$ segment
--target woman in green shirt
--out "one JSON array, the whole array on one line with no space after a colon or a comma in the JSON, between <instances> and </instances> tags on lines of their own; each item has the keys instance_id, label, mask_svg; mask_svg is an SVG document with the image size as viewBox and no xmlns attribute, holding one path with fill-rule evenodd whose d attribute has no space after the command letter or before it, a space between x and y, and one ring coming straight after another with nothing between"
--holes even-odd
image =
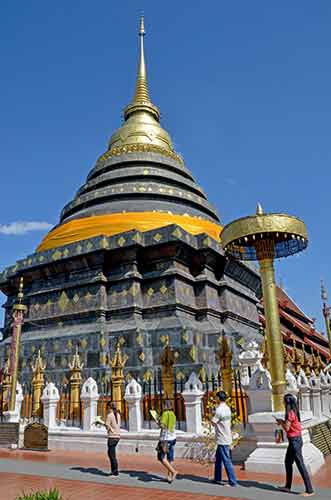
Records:
<instances>
[{"instance_id":1,"label":"woman in green shirt","mask_svg":"<svg viewBox=\"0 0 331 500\"><path fill-rule=\"evenodd\" d=\"M157 458L163 465L166 469L168 473L167 478L170 483L175 479L177 475L177 471L173 468L171 464L174 460L174 447L176 443L176 434L175 430L176 422L176 418L171 402L167 400L159 420L159 424L161 429L159 441L157 448Z\"/></svg>"}]
</instances>

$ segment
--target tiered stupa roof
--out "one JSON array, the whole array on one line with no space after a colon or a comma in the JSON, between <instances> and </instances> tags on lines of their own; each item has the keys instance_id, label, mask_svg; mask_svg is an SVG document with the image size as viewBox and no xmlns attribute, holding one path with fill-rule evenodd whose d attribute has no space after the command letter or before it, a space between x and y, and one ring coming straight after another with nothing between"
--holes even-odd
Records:
<instances>
[{"instance_id":1,"label":"tiered stupa roof","mask_svg":"<svg viewBox=\"0 0 331 500\"><path fill-rule=\"evenodd\" d=\"M95 166L88 175L86 183L79 189L74 199L63 208L59 224L47 235L39 246L38 252L100 235L109 236L134 229L144 231L172 224L176 224L192 234L206 233L218 240L221 228L218 214L208 201L206 196L185 165L182 159L174 150L170 136L161 126L159 109L152 103L149 93L144 51L144 19L141 18L139 34L140 42L140 56L135 93L132 101L124 110L124 124L111 136L108 149L98 160Z\"/></svg>"}]
</instances>

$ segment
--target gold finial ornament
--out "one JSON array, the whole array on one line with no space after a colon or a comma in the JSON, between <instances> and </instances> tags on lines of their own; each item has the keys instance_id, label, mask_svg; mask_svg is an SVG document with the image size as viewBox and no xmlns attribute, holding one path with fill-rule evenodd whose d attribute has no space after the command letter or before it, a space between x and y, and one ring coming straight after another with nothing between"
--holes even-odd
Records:
<instances>
[{"instance_id":1,"label":"gold finial ornament","mask_svg":"<svg viewBox=\"0 0 331 500\"><path fill-rule=\"evenodd\" d=\"M76 345L75 353L72 358L71 362L68 364L70 371L69 383L70 387L70 407L69 411L71 419L75 419L79 416L80 410L80 389L82 381L82 374L81 372L85 364L81 362L80 356L78 350L78 346Z\"/></svg>"},{"instance_id":2,"label":"gold finial ornament","mask_svg":"<svg viewBox=\"0 0 331 500\"><path fill-rule=\"evenodd\" d=\"M260 203L257 204L256 215L263 215L264 213L263 209Z\"/></svg>"},{"instance_id":3,"label":"gold finial ornament","mask_svg":"<svg viewBox=\"0 0 331 500\"><path fill-rule=\"evenodd\" d=\"M226 392L228 396L232 396L232 352L230 348L229 343L224 333L223 333L221 337L219 342L220 346L219 350L216 352L216 356L218 359L220 366L220 370L223 388L225 392Z\"/></svg>"},{"instance_id":4,"label":"gold finial ornament","mask_svg":"<svg viewBox=\"0 0 331 500\"><path fill-rule=\"evenodd\" d=\"M123 398L123 386L125 378L124 375L123 370L128 359L128 355L123 355L121 351L121 345L118 341L114 356L111 361L112 373L111 380L112 378L112 399L116 404L117 409L120 411L122 410Z\"/></svg>"},{"instance_id":5,"label":"gold finial ornament","mask_svg":"<svg viewBox=\"0 0 331 500\"><path fill-rule=\"evenodd\" d=\"M41 416L41 401L42 389L44 385L44 372L46 368L46 363L43 362L40 349L39 348L37 356L34 363L32 363L32 368L33 376L32 380L33 394L33 401L32 416Z\"/></svg>"},{"instance_id":6,"label":"gold finial ornament","mask_svg":"<svg viewBox=\"0 0 331 500\"><path fill-rule=\"evenodd\" d=\"M161 364L162 382L165 395L169 399L173 398L174 392L174 366L176 359L173 351L170 347L169 340L169 336L166 336L166 340L163 352L162 352L160 360Z\"/></svg>"},{"instance_id":7,"label":"gold finial ornament","mask_svg":"<svg viewBox=\"0 0 331 500\"><path fill-rule=\"evenodd\" d=\"M292 364L293 366L296 374L298 374L303 365L304 360L303 357L303 353L297 346L295 339L293 339L293 354L292 359L293 357Z\"/></svg>"},{"instance_id":8,"label":"gold finial ornament","mask_svg":"<svg viewBox=\"0 0 331 500\"><path fill-rule=\"evenodd\" d=\"M304 222L295 217L285 214L264 213L260 204L258 204L256 214L236 220L225 226L221 234L222 244L227 254L240 260L255 260L259 262L262 285L267 337L267 342L270 359L270 365L274 411L283 411L283 398L286 386L283 345L276 292L276 287L274 269L274 259L288 256L304 250L308 244L307 231Z\"/></svg>"},{"instance_id":9,"label":"gold finial ornament","mask_svg":"<svg viewBox=\"0 0 331 500\"><path fill-rule=\"evenodd\" d=\"M143 15L140 19L139 35L140 45L140 52L137 75L135 92L132 101L124 110L124 117L125 121L124 125L113 134L109 142L109 151L113 150L125 152L125 148L129 151L133 146L138 151L141 146L146 147L146 151L152 148L160 148L160 152L163 151L175 154L170 136L160 125L160 113L158 107L153 104L150 98L148 85L144 46L145 28Z\"/></svg>"},{"instance_id":10,"label":"gold finial ornament","mask_svg":"<svg viewBox=\"0 0 331 500\"><path fill-rule=\"evenodd\" d=\"M326 289L322 280L321 281L321 296L323 307L323 314L325 321L326 328L326 332L328 337L330 353L330 357L331 355L331 333L330 316L330 312L331 308L328 306L327 301L327 294Z\"/></svg>"}]
</instances>

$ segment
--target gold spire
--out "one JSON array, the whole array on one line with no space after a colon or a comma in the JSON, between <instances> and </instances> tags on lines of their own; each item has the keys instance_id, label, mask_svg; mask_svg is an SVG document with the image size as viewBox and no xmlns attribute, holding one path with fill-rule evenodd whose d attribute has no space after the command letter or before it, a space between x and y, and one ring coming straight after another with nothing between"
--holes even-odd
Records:
<instances>
[{"instance_id":1,"label":"gold spire","mask_svg":"<svg viewBox=\"0 0 331 500\"><path fill-rule=\"evenodd\" d=\"M144 38L145 34L144 21L144 17L141 15L140 22L139 36L140 42L140 59L139 59L137 76L135 94L131 104L128 105L124 112L124 116L126 120L132 113L139 111L146 111L152 114L159 122L160 114L158 108L151 102L149 94L147 79L147 75L145 59L144 48Z\"/></svg>"},{"instance_id":2,"label":"gold spire","mask_svg":"<svg viewBox=\"0 0 331 500\"><path fill-rule=\"evenodd\" d=\"M33 373L39 373L44 371L46 367L46 363L44 363L42 358L40 349L39 348L37 356L35 360L35 363L31 365Z\"/></svg>"},{"instance_id":3,"label":"gold spire","mask_svg":"<svg viewBox=\"0 0 331 500\"><path fill-rule=\"evenodd\" d=\"M144 23L144 17L141 15L140 24L139 36L140 40L140 59L138 67L137 79L136 86L136 90L133 102L150 101L149 93L148 89L146 68L144 52L144 38L145 34Z\"/></svg>"},{"instance_id":4,"label":"gold spire","mask_svg":"<svg viewBox=\"0 0 331 500\"><path fill-rule=\"evenodd\" d=\"M72 358L71 362L69 362L69 367L71 371L79 371L83 369L84 363L81 362L79 353L78 348L78 346L76 346L75 353Z\"/></svg>"},{"instance_id":5,"label":"gold spire","mask_svg":"<svg viewBox=\"0 0 331 500\"><path fill-rule=\"evenodd\" d=\"M124 110L124 117L125 121L124 125L113 134L109 142L109 151L113 150L118 154L124 152L130 152L130 148L139 151L142 146L145 151L159 152L157 153L169 152L174 153L171 139L167 132L159 125L160 115L159 109L152 103L150 98L147 80L147 74L144 49L144 38L145 34L144 17L142 16L140 20L139 36L140 44L140 54L137 75L135 92L132 101Z\"/></svg>"}]
</instances>

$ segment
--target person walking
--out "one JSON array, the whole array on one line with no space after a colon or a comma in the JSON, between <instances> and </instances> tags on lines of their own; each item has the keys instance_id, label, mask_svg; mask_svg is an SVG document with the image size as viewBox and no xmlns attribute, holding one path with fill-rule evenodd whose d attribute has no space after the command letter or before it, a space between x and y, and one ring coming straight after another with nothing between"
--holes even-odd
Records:
<instances>
[{"instance_id":1,"label":"person walking","mask_svg":"<svg viewBox=\"0 0 331 500\"><path fill-rule=\"evenodd\" d=\"M173 482L177 476L177 472L171 464L174 460L174 449L176 442L176 433L175 429L176 423L176 417L171 402L166 399L164 410L163 410L159 420L159 424L161 429L160 436L157 448L157 457L167 471L167 479L169 483Z\"/></svg>"},{"instance_id":2,"label":"person walking","mask_svg":"<svg viewBox=\"0 0 331 500\"><path fill-rule=\"evenodd\" d=\"M108 456L110 461L111 473L110 475L115 476L119 475L118 467L118 463L116 455L116 448L120 439L120 434L121 416L119 411L118 411L114 402L107 402L107 413L106 417L105 426L107 430L108 436Z\"/></svg>"},{"instance_id":3,"label":"person walking","mask_svg":"<svg viewBox=\"0 0 331 500\"><path fill-rule=\"evenodd\" d=\"M221 484L222 482L222 465L224 464L228 479L228 485L234 487L238 484L231 458L230 447L232 443L231 416L231 409L226 403L227 396L225 391L219 391L216 395L218 405L216 409L215 414L211 421L212 425L214 426L217 445L214 475L214 482Z\"/></svg>"},{"instance_id":4,"label":"person walking","mask_svg":"<svg viewBox=\"0 0 331 500\"><path fill-rule=\"evenodd\" d=\"M303 459L302 450L303 445L302 434L302 428L300 418L300 414L296 398L291 394L286 394L284 397L285 413L285 420L281 419L276 419L278 424L283 428L287 435L288 441L288 446L285 458L286 480L285 487L280 488L280 490L288 493L291 491L293 476L293 463L295 462L305 485L305 491L301 496L313 496L314 492L310 478Z\"/></svg>"}]
</instances>

